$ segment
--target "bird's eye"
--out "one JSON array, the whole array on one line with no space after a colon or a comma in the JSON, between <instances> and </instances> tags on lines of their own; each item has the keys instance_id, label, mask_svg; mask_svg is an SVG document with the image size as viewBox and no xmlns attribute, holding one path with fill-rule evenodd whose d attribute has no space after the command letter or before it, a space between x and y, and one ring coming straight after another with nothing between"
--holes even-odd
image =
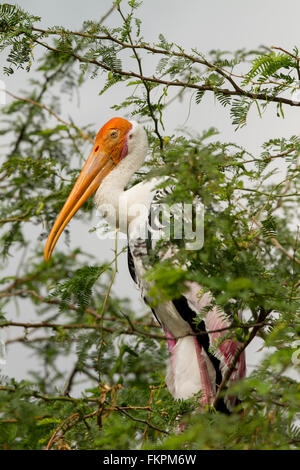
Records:
<instances>
[{"instance_id":1,"label":"bird's eye","mask_svg":"<svg viewBox=\"0 0 300 470\"><path fill-rule=\"evenodd\" d=\"M115 129L110 132L110 136L112 139L116 139L117 138L119 134L118 130Z\"/></svg>"},{"instance_id":2,"label":"bird's eye","mask_svg":"<svg viewBox=\"0 0 300 470\"><path fill-rule=\"evenodd\" d=\"M130 134L129 137L129 139L132 139L133 138L133 134Z\"/></svg>"}]
</instances>

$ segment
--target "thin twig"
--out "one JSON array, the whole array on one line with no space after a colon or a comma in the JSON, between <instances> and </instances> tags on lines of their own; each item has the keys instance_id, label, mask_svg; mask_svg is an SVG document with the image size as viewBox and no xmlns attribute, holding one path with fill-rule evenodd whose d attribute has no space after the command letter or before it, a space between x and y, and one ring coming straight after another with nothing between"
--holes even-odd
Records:
<instances>
[{"instance_id":1,"label":"thin twig","mask_svg":"<svg viewBox=\"0 0 300 470\"><path fill-rule=\"evenodd\" d=\"M114 270L106 293L105 296L102 308L100 315L100 318L103 318L104 314L107 304L110 295L111 289L113 284L118 270L117 261L118 256L117 249L117 240L119 229L117 228L115 232L115 239L114 258L113 262L114 264Z\"/></svg>"},{"instance_id":2,"label":"thin twig","mask_svg":"<svg viewBox=\"0 0 300 470\"><path fill-rule=\"evenodd\" d=\"M101 358L101 354L104 342L103 331L107 330L105 329L103 323L105 310L107 305L111 290L113 284L118 270L118 266L117 261L118 257L118 253L117 249L118 247L117 243L118 239L118 234L119 230L118 227L115 231L115 236L114 259L114 270L106 293L105 296L102 308L100 315L100 328L101 340L98 348L97 357L98 370L99 386L101 386L101 369L100 364Z\"/></svg>"},{"instance_id":3,"label":"thin twig","mask_svg":"<svg viewBox=\"0 0 300 470\"><path fill-rule=\"evenodd\" d=\"M250 160L246 160L241 163L246 164L254 162L257 163L261 163L265 161L267 161L278 158L282 158L288 155L296 150L296 149L297 148L293 147L284 152L274 155L270 155L262 160L257 158L255 158Z\"/></svg>"},{"instance_id":4,"label":"thin twig","mask_svg":"<svg viewBox=\"0 0 300 470\"><path fill-rule=\"evenodd\" d=\"M46 447L46 450L50 450L58 433L63 427L67 422L73 419L77 421L79 418L79 414L77 413L75 413L65 419L56 429L52 435Z\"/></svg>"},{"instance_id":5,"label":"thin twig","mask_svg":"<svg viewBox=\"0 0 300 470\"><path fill-rule=\"evenodd\" d=\"M101 18L98 23L99 25L103 24L106 19L112 14L115 9L117 5L117 2L114 2L113 4L108 10Z\"/></svg>"},{"instance_id":6,"label":"thin twig","mask_svg":"<svg viewBox=\"0 0 300 470\"><path fill-rule=\"evenodd\" d=\"M295 257L295 256L290 254L278 241L275 237L270 237L270 240L275 247L283 253L290 259L300 265L300 260L296 258ZM237 203L238 205L249 213L251 218L255 225L261 229L263 227L261 223L257 220L255 216L251 215L249 210L239 201L237 201Z\"/></svg>"},{"instance_id":7,"label":"thin twig","mask_svg":"<svg viewBox=\"0 0 300 470\"><path fill-rule=\"evenodd\" d=\"M70 394L74 379L76 375L79 371L79 369L77 367L77 363L76 363L69 377L66 388L65 389L64 394L65 396L69 396L69 394Z\"/></svg>"},{"instance_id":8,"label":"thin twig","mask_svg":"<svg viewBox=\"0 0 300 470\"><path fill-rule=\"evenodd\" d=\"M148 438L149 423L151 419L153 395L155 391L155 387L151 386L150 385L149 403L148 401L149 406L149 410L148 415L147 424L144 431L142 439L142 445L144 444L145 440L149 439Z\"/></svg>"},{"instance_id":9,"label":"thin twig","mask_svg":"<svg viewBox=\"0 0 300 470\"><path fill-rule=\"evenodd\" d=\"M76 126L75 125L64 120L56 113L50 108L45 105L40 103L40 102L27 98L18 96L9 91L5 89L0 89L0 91L3 91L13 98L17 100L27 102L36 106L40 107L40 108L45 110L50 114L57 120L63 124L74 129L79 132L83 139L88 140L94 144L94 139L87 134L81 130Z\"/></svg>"},{"instance_id":10,"label":"thin twig","mask_svg":"<svg viewBox=\"0 0 300 470\"><path fill-rule=\"evenodd\" d=\"M146 92L146 98L149 111L149 112L154 124L155 132L158 137L160 144L161 151L163 148L164 144L163 139L159 131L158 122L158 120L156 116L152 106L150 94L151 94L151 89L148 85L146 81L142 79L142 82L145 88ZM135 57L138 64L138 67L140 75L143 76L142 62L141 59L138 54L136 48L132 47L133 53ZM117 8L117 9L123 20L126 25L126 19L122 12L119 4L118 3ZM128 36L130 43L131 46L134 46L133 41L130 33L128 31Z\"/></svg>"},{"instance_id":11,"label":"thin twig","mask_svg":"<svg viewBox=\"0 0 300 470\"><path fill-rule=\"evenodd\" d=\"M13 290L8 287L6 290L0 292L0 299L3 298L21 295L29 295L37 298L40 302L50 304L62 306L69 310L78 311L79 307L72 304L64 304L61 300L52 298L46 298L42 296L37 292L31 289L23 289ZM98 310L88 307L84 311L98 319L101 318L97 311Z\"/></svg>"},{"instance_id":12,"label":"thin twig","mask_svg":"<svg viewBox=\"0 0 300 470\"><path fill-rule=\"evenodd\" d=\"M12 222L21 222L25 220L29 215L31 211L32 208L30 206L30 208L26 210L23 214L17 216L13 216L6 218L4 218L0 219L0 224L2 224Z\"/></svg>"},{"instance_id":13,"label":"thin twig","mask_svg":"<svg viewBox=\"0 0 300 470\"><path fill-rule=\"evenodd\" d=\"M131 420L144 424L153 429L160 432L160 433L169 434L168 432L160 428L159 428L148 421L144 420L134 417L131 415L126 411L116 406L116 409L131 419Z\"/></svg>"},{"instance_id":14,"label":"thin twig","mask_svg":"<svg viewBox=\"0 0 300 470\"><path fill-rule=\"evenodd\" d=\"M293 54L280 47L275 46L271 46L271 49L278 50L282 51L283 52L293 58L299 62L300 60L300 58Z\"/></svg>"}]
</instances>

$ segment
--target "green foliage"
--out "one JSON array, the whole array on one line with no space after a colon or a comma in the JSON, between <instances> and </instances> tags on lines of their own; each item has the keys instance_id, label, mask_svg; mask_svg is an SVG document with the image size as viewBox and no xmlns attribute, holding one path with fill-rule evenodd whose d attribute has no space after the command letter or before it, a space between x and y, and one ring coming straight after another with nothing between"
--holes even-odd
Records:
<instances>
[{"instance_id":1,"label":"green foliage","mask_svg":"<svg viewBox=\"0 0 300 470\"><path fill-rule=\"evenodd\" d=\"M232 118L232 123L237 126L237 128L245 126L248 113L252 103L251 101L244 98L240 98L242 99L235 99L233 102L230 113Z\"/></svg>"},{"instance_id":2,"label":"green foliage","mask_svg":"<svg viewBox=\"0 0 300 470\"><path fill-rule=\"evenodd\" d=\"M249 81L258 75L260 75L259 80L264 81L270 77L274 77L278 76L276 72L282 68L288 69L296 66L296 62L289 56L283 53L276 54L275 52L271 52L271 53L267 55L263 54L253 60L251 70L247 73L247 77L246 81L250 82Z\"/></svg>"},{"instance_id":3,"label":"green foliage","mask_svg":"<svg viewBox=\"0 0 300 470\"><path fill-rule=\"evenodd\" d=\"M2 376L0 388L0 448L5 449L112 449L150 448L163 449L299 449L299 386L295 377L300 330L299 315L299 236L296 217L300 196L299 158L300 141L298 136L276 136L263 144L260 155L253 155L235 143L221 141L215 128L193 136L181 131L169 136L164 131L164 108L189 93L201 110L203 95L213 93L216 104L227 108L236 129L246 125L249 110L254 102L260 118L266 106L277 106L281 119L291 106L300 106L292 99L299 86L299 50L276 52L267 48L232 52L215 50L206 55L194 48L189 53L160 33L156 44L149 44L143 36L143 24L137 16L139 1L117 2L114 13L121 21L120 26L109 28L100 22L86 21L78 32L55 27L45 30L36 27L37 18L14 5L0 4L0 49L8 53L4 71L10 75L22 67L37 74L30 81L30 93L14 99L2 109L0 134L10 140L3 152L0 170L0 244L1 258L9 273L0 279L0 325L24 332L7 342L7 348L19 343L38 360L38 367L29 372L27 382ZM178 297L185 288L185 281L195 281L213 294L214 303L223 310L231 325L225 336L247 344L254 327L263 345L265 357L247 378L222 391L224 395L241 397L241 404L228 416L211 409L199 411L199 397L175 402L164 385L165 365L168 355L166 340L148 312L138 317L127 299L120 299L111 288L119 255L99 266L79 249L72 251L65 245L46 264L42 257L44 240L74 183L94 135L91 129L79 129L76 124L62 119L57 88L67 90L70 96L82 84L99 73L106 73L106 81L99 94L109 93L122 83L128 86L122 102L111 106L113 110L146 122L151 158L133 181L156 176L167 176L162 186L173 186L173 191L162 201L171 204L201 201L205 208L204 244L201 250L187 250L184 241L173 238L174 254L170 259L160 259L170 245L162 239L150 255L147 276L151 283L153 303ZM36 315L32 323L22 317L30 301ZM153 72L144 73L144 57L151 53ZM92 203L88 202L76 217L82 218L91 215ZM18 254L22 260L14 270L7 262ZM34 48L41 48L43 55L37 65L34 58ZM179 418L187 424L183 433L177 433ZM275 175L279 161L283 169L281 175ZM28 233L32 230L38 233L36 241ZM66 231L65 242L71 235Z\"/></svg>"},{"instance_id":4,"label":"green foliage","mask_svg":"<svg viewBox=\"0 0 300 470\"><path fill-rule=\"evenodd\" d=\"M92 294L92 289L95 283L102 273L106 271L108 267L105 265L103 266L85 266L72 273L72 277L62 283L58 283L52 295L56 297L59 296L62 301L62 308L67 303L69 303L74 298L75 303L79 306L79 312L84 312L90 302Z\"/></svg>"}]
</instances>

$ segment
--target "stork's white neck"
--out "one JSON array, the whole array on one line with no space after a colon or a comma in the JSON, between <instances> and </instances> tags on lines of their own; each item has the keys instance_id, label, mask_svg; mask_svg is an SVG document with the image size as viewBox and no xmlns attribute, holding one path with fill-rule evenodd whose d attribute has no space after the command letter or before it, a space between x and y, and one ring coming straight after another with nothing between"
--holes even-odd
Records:
<instances>
[{"instance_id":1,"label":"stork's white neck","mask_svg":"<svg viewBox=\"0 0 300 470\"><path fill-rule=\"evenodd\" d=\"M116 211L119 207L119 201L120 197L124 192L125 187L127 184L130 178L138 168L132 165L129 165L125 158L119 163L117 167L112 170L104 179L97 191L95 192L94 202L97 208L105 204L113 206Z\"/></svg>"}]
</instances>

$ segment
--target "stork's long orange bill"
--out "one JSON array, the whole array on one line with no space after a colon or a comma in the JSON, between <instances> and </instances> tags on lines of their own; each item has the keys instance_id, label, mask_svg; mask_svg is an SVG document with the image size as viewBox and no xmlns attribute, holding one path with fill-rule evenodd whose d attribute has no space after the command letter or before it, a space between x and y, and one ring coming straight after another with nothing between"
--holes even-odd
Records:
<instances>
[{"instance_id":1,"label":"stork's long orange bill","mask_svg":"<svg viewBox=\"0 0 300 470\"><path fill-rule=\"evenodd\" d=\"M131 125L127 120L120 118L113 118L101 128L97 136L94 147L87 160L72 190L55 222L50 233L45 248L44 255L45 261L49 260L57 241L67 224L82 205L98 188L103 180L127 153L126 135L131 127Z\"/></svg>"}]
</instances>

